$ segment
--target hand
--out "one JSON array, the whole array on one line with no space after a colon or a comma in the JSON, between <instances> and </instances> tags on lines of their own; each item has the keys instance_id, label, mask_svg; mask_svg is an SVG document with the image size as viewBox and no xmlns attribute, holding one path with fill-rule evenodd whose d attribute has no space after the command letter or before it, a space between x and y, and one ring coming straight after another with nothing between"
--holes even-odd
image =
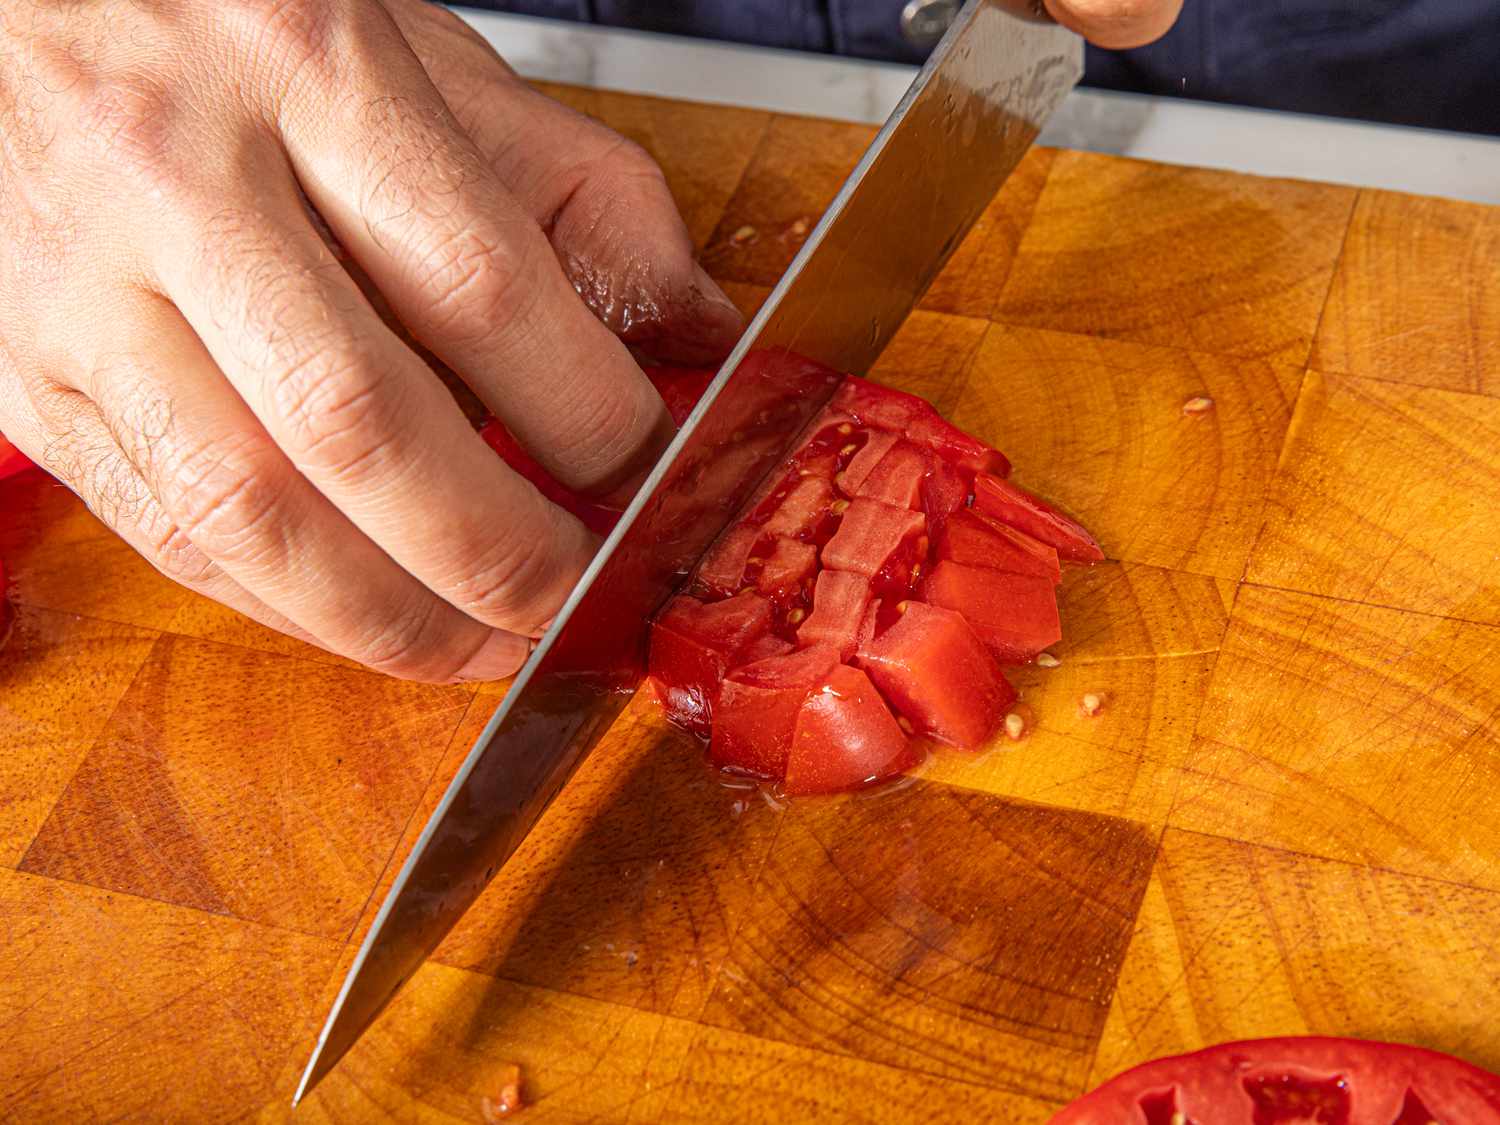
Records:
<instances>
[{"instance_id":1,"label":"hand","mask_svg":"<svg viewBox=\"0 0 1500 1125\"><path fill-rule=\"evenodd\" d=\"M1161 37L1174 25L1181 11L1183 0L1044 0L1047 10L1061 24L1082 35L1096 46L1113 50L1126 49L1144 45Z\"/></svg>"},{"instance_id":2,"label":"hand","mask_svg":"<svg viewBox=\"0 0 1500 1125\"><path fill-rule=\"evenodd\" d=\"M740 316L701 271L659 170L637 146L530 90L457 18L420 0L213 0L206 2L4 0L0 27L0 431L80 494L89 507L166 574L267 624L394 675L430 680L487 679L513 673L592 555L594 540L487 450L439 379L374 307L388 307L420 345L456 371L556 478L594 496L627 496L671 433L670 419L621 339L669 359L698 362L725 352L740 331Z\"/></svg>"}]
</instances>

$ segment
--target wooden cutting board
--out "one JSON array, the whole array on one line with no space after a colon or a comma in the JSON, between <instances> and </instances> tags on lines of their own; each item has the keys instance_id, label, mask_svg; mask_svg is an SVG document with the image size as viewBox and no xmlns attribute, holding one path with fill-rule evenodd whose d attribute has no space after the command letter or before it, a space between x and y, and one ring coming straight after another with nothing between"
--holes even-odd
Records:
<instances>
[{"instance_id":1,"label":"wooden cutting board","mask_svg":"<svg viewBox=\"0 0 1500 1125\"><path fill-rule=\"evenodd\" d=\"M1018 673L1035 732L977 757L943 754L905 788L781 807L717 783L695 749L637 700L500 879L299 1116L303 1121L479 1121L512 1063L524 1068L529 1122L1031 1121L1130 1063L1234 1037L1308 1033L1375 1036L1442 1049L1500 1071L1500 209L1042 150L1031 155L881 361L876 377L930 396L951 419L1009 453L1017 479L1080 514L1113 560L1066 576L1061 666ZM285 1119L297 1070L386 883L503 689L395 683L279 637L163 581L58 487L33 475L0 486L0 554L12 568L19 620L0 665L0 1117L17 1121ZM845 124L558 89L657 154L711 269L748 308L761 299L872 134ZM1104 697L1098 717L1080 714L1085 692Z\"/></svg>"}]
</instances>

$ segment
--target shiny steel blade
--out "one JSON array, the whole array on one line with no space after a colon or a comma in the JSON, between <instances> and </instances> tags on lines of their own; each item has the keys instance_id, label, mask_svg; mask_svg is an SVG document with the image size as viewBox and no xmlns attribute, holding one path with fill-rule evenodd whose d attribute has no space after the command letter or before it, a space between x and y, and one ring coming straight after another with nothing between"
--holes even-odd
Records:
<instances>
[{"instance_id":1,"label":"shiny steel blade","mask_svg":"<svg viewBox=\"0 0 1500 1125\"><path fill-rule=\"evenodd\" d=\"M862 373L869 368L1082 72L1082 41L1029 13L1041 6L1028 1L970 0L924 66L584 575L462 765L398 875L336 999L295 1097L299 1101L344 1055L492 879L628 700L643 677L648 620L830 397L835 385L822 368Z\"/></svg>"}]
</instances>

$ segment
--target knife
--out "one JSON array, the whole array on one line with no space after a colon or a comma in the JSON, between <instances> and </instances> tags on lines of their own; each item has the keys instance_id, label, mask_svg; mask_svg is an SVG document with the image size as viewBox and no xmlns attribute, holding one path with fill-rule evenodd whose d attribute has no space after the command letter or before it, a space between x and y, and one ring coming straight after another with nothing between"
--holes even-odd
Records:
<instances>
[{"instance_id":1,"label":"knife","mask_svg":"<svg viewBox=\"0 0 1500 1125\"><path fill-rule=\"evenodd\" d=\"M1082 73L1082 41L1045 19L1040 0L968 0L583 575L461 766L396 878L340 989L294 1098L295 1105L336 1065L485 888L627 702L644 677L648 622L771 469L793 448L803 428L830 399L838 382L827 373L867 371Z\"/></svg>"}]
</instances>

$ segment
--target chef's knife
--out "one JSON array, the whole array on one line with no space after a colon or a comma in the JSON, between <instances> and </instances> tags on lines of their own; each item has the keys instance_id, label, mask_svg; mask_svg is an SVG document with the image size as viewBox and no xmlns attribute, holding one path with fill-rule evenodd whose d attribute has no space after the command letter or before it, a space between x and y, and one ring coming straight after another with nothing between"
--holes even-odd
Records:
<instances>
[{"instance_id":1,"label":"chef's knife","mask_svg":"<svg viewBox=\"0 0 1500 1125\"><path fill-rule=\"evenodd\" d=\"M1042 18L1040 0L969 0L933 52L581 579L457 773L390 890L333 1005L295 1097L299 1101L338 1062L483 890L616 716L643 678L648 620L836 389L826 371L866 372L1082 73L1082 41Z\"/></svg>"}]
</instances>

